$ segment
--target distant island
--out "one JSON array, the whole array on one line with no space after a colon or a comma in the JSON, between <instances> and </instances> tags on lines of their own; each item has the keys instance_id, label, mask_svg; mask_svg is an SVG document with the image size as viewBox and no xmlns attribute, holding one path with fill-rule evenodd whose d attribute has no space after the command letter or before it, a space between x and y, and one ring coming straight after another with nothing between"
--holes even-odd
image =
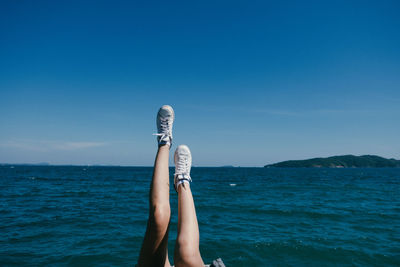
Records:
<instances>
[{"instance_id":1,"label":"distant island","mask_svg":"<svg viewBox=\"0 0 400 267\"><path fill-rule=\"evenodd\" d=\"M392 159L394 158L388 159L374 155L365 155L361 156L347 155L341 156L335 156L323 158L315 158L303 160L293 160L285 161L273 164L263 166L267 168L273 167L288 168L372 168L395 167L400 167L400 160Z\"/></svg>"},{"instance_id":2,"label":"distant island","mask_svg":"<svg viewBox=\"0 0 400 267\"><path fill-rule=\"evenodd\" d=\"M41 162L39 163L0 163L0 166L7 166L11 165L18 166L50 166L50 163L45 162Z\"/></svg>"}]
</instances>

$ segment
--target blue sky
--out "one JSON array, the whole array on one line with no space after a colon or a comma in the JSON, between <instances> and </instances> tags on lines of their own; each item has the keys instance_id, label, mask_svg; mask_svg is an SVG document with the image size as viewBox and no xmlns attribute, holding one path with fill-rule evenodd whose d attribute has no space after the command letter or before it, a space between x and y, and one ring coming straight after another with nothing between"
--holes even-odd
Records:
<instances>
[{"instance_id":1,"label":"blue sky","mask_svg":"<svg viewBox=\"0 0 400 267\"><path fill-rule=\"evenodd\" d=\"M10 1L1 3L0 15L0 162L18 163L87 164L104 164L149 166L153 164L156 149L155 132L155 116L160 105L169 104L175 108L174 145L187 144L192 149L194 166L258 166L283 160L347 154L375 154L387 157L400 158L400 16L400 4L395 1L118 1Z\"/></svg>"}]
</instances>

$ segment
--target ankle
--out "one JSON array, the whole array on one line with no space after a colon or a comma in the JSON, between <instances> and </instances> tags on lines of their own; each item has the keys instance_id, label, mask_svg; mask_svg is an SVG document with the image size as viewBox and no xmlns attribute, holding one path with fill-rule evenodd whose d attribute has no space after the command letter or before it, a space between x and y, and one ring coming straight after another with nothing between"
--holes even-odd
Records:
<instances>
[{"instance_id":1,"label":"ankle","mask_svg":"<svg viewBox=\"0 0 400 267\"><path fill-rule=\"evenodd\" d=\"M176 186L176 190L179 194L179 191L183 190L187 191L185 190L190 189L190 182L186 180L182 181L179 181Z\"/></svg>"},{"instance_id":2,"label":"ankle","mask_svg":"<svg viewBox=\"0 0 400 267\"><path fill-rule=\"evenodd\" d=\"M169 150L171 146L169 143L165 143L163 144L159 144L158 147L159 149L163 149L167 148Z\"/></svg>"}]
</instances>

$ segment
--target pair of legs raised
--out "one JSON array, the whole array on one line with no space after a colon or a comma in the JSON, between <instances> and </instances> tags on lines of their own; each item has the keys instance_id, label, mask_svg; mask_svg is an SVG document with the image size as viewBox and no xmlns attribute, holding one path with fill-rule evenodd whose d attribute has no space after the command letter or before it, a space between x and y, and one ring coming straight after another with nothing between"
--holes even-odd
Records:
<instances>
[{"instance_id":1,"label":"pair of legs raised","mask_svg":"<svg viewBox=\"0 0 400 267\"><path fill-rule=\"evenodd\" d=\"M171 213L169 201L169 145L159 146L154 166L154 171L150 189L150 202L149 215L146 232L140 254L139 259L138 266L170 266L167 249L170 218ZM196 213L193 199L189 183L183 183L177 186L178 196L178 234L175 247L174 262L177 267L182 266L204 266L199 249L199 231Z\"/></svg>"},{"instance_id":2,"label":"pair of legs raised","mask_svg":"<svg viewBox=\"0 0 400 267\"><path fill-rule=\"evenodd\" d=\"M159 145L154 166L154 171L151 183L149 201L150 205L149 210L149 214L146 231L139 257L138 266L170 266L167 247L168 243L168 236L171 212L169 198L169 152L172 139L172 125L170 125L171 130L169 141L163 144L162 139L165 135L159 139ZM190 186L186 179L182 179L180 184L179 179L174 181L178 195L178 233L175 247L174 260L175 266L204 266L199 249L199 230L195 208ZM175 162L177 157L175 154ZM176 161L176 169L178 164Z\"/></svg>"}]
</instances>

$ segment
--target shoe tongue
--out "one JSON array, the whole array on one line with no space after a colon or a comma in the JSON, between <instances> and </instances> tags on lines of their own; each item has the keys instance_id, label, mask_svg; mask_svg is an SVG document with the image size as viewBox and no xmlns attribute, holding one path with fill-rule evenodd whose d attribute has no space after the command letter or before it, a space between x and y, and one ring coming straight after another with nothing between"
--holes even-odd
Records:
<instances>
[{"instance_id":1,"label":"shoe tongue","mask_svg":"<svg viewBox=\"0 0 400 267\"><path fill-rule=\"evenodd\" d=\"M185 157L183 158L188 158L189 154L186 152L180 152L180 156Z\"/></svg>"},{"instance_id":2,"label":"shoe tongue","mask_svg":"<svg viewBox=\"0 0 400 267\"><path fill-rule=\"evenodd\" d=\"M163 116L164 117L169 116L170 115L168 110L166 109L160 109L159 112L159 114Z\"/></svg>"}]
</instances>

